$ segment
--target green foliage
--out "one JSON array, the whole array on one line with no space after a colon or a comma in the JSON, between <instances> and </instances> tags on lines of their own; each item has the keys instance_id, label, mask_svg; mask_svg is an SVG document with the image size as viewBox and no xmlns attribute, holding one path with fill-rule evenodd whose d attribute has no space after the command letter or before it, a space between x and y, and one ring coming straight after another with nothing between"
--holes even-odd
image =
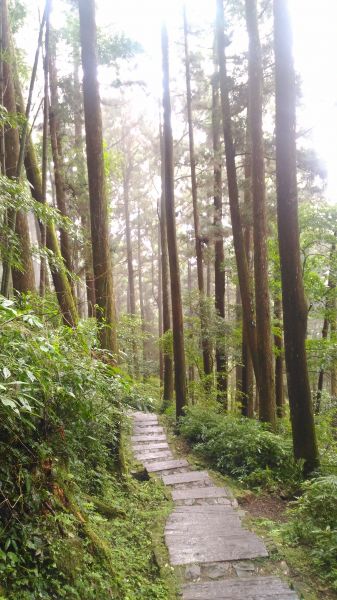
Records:
<instances>
[{"instance_id":1,"label":"green foliage","mask_svg":"<svg viewBox=\"0 0 337 600\"><path fill-rule=\"evenodd\" d=\"M141 484L121 475L120 442L123 416L121 402L129 399L131 384L111 366L96 359L96 331L91 321L81 323L76 331L65 327L49 327L55 315L55 305L33 299L21 298L16 302L1 298L0 305L0 495L0 578L8 600L61 600L93 600L97 598L168 598L168 592L159 572L148 531L157 513L159 518L166 499L162 486L152 481Z\"/></svg>"},{"instance_id":2,"label":"green foliage","mask_svg":"<svg viewBox=\"0 0 337 600\"><path fill-rule=\"evenodd\" d=\"M110 66L112 65L116 65L117 61L121 59L129 59L142 52L142 47L138 42L134 41L127 37L122 33L120 33L113 35L108 34L100 28L97 35L98 55L99 64Z\"/></svg>"},{"instance_id":3,"label":"green foliage","mask_svg":"<svg viewBox=\"0 0 337 600\"><path fill-rule=\"evenodd\" d=\"M300 543L305 546L310 557L311 563L322 577L332 584L337 591L337 565L336 561L337 553L337 476L332 475L305 482L302 487L303 495L294 503L290 511L291 520L285 531L285 536L288 541L295 544Z\"/></svg>"},{"instance_id":4,"label":"green foliage","mask_svg":"<svg viewBox=\"0 0 337 600\"><path fill-rule=\"evenodd\" d=\"M215 408L211 409L209 406L204 408L196 407L189 408L186 415L182 418L180 428L181 434L192 443L197 453L205 457L221 472L236 478L248 486L256 488L262 487L271 490L282 488L288 491L298 487L301 476L301 465L296 465L292 456L292 446L290 437L284 438L269 431L265 425L255 420L220 414Z\"/></svg>"}]
</instances>

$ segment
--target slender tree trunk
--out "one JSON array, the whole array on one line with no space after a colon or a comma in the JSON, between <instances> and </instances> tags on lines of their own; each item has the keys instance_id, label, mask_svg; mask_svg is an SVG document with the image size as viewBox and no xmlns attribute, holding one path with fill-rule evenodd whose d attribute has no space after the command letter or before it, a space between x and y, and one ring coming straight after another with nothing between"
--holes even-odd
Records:
<instances>
[{"instance_id":1,"label":"slender tree trunk","mask_svg":"<svg viewBox=\"0 0 337 600\"><path fill-rule=\"evenodd\" d=\"M13 209L7 210L7 225L10 230L15 231L20 243L20 258L22 265L22 270L18 270L12 267L12 273L13 287L16 292L22 293L26 293L30 291L35 291L35 280L33 264L31 252L29 229L27 215L22 209L17 212ZM7 0L2 0L1 7L2 15L2 47L6 58L3 62L4 92L3 97L4 106L7 110L9 114L16 115L16 107L13 64L14 64L13 50L11 42ZM20 150L19 131L17 127L13 127L5 126L5 173L10 178L16 179L18 172L18 165ZM7 251L7 259L3 261L3 273L1 287L1 292L4 296L8 296L9 291L10 261L11 249L8 244Z\"/></svg>"},{"instance_id":2,"label":"slender tree trunk","mask_svg":"<svg viewBox=\"0 0 337 600\"><path fill-rule=\"evenodd\" d=\"M5 56L4 52L5 48L4 49L3 28L3 6L1 3L0 10L0 103L2 107L4 104L4 56ZM5 129L2 124L0 131L0 164L1 174L6 174L5 149Z\"/></svg>"},{"instance_id":3,"label":"slender tree trunk","mask_svg":"<svg viewBox=\"0 0 337 600\"><path fill-rule=\"evenodd\" d=\"M214 183L214 216L215 238L214 246L215 256L214 263L215 285L215 309L219 317L224 320L225 318L225 274L224 263L225 259L222 226L222 171L221 154L220 131L221 122L220 109L219 86L219 75L216 69L212 82L212 137L214 161L213 171ZM223 405L227 410L228 383L227 368L226 343L225 339L217 341L216 352L217 392L218 399Z\"/></svg>"},{"instance_id":4,"label":"slender tree trunk","mask_svg":"<svg viewBox=\"0 0 337 600\"><path fill-rule=\"evenodd\" d=\"M67 276L64 267L57 236L53 223L48 223L46 227L46 245L53 255L50 260L49 265L57 298L60 308L64 324L74 327L77 325L78 315L76 307ZM42 185L42 180L33 145L29 140L25 161L25 165L27 177L31 187L31 193L34 199L41 203L43 202Z\"/></svg>"},{"instance_id":5,"label":"slender tree trunk","mask_svg":"<svg viewBox=\"0 0 337 600\"><path fill-rule=\"evenodd\" d=\"M145 312L144 291L142 272L143 266L141 247L142 240L141 233L141 223L140 206L138 203L137 226L137 249L138 271L138 279L139 301L140 313L141 321L142 343L142 374L144 379L146 379L146 375L145 371L146 367L147 355L146 332L146 316Z\"/></svg>"},{"instance_id":6,"label":"slender tree trunk","mask_svg":"<svg viewBox=\"0 0 337 600\"><path fill-rule=\"evenodd\" d=\"M163 127L164 164L165 172L165 193L166 215L168 248L171 282L171 290L173 325L173 340L174 360L175 382L176 404L176 415L178 419L183 413L187 401L186 394L186 383L185 362L183 316L181 296L179 261L177 247L176 225L175 218L174 183L173 140L171 122L171 110L169 68L169 49L167 28L164 24L162 27L162 55L163 77L163 114L164 112Z\"/></svg>"},{"instance_id":7,"label":"slender tree trunk","mask_svg":"<svg viewBox=\"0 0 337 600\"><path fill-rule=\"evenodd\" d=\"M281 330L280 334L274 334L274 344L276 349L275 366L275 395L277 415L280 418L284 417L285 399L284 395L283 374L283 347L282 324L282 307L281 298L276 296L274 300L274 313L275 325Z\"/></svg>"},{"instance_id":8,"label":"slender tree trunk","mask_svg":"<svg viewBox=\"0 0 337 600\"><path fill-rule=\"evenodd\" d=\"M333 359L331 370L331 386L330 390L332 398L336 398L337 394L337 369L336 360ZM331 341L336 344L336 333L337 329L336 314L336 298L333 298L332 307L332 314L330 326L331 326Z\"/></svg>"},{"instance_id":9,"label":"slender tree trunk","mask_svg":"<svg viewBox=\"0 0 337 600\"><path fill-rule=\"evenodd\" d=\"M171 330L171 309L170 286L170 280L168 252L165 200L165 171L164 158L163 137L161 127L160 130L161 171L161 193L160 216L161 255L162 291L163 335ZM173 398L174 385L173 372L173 362L171 353L166 351L163 356L164 360L163 403L163 409L171 405Z\"/></svg>"},{"instance_id":10,"label":"slender tree trunk","mask_svg":"<svg viewBox=\"0 0 337 600\"><path fill-rule=\"evenodd\" d=\"M72 327L76 326L78 319L78 315L65 270L62 266L62 258L55 229L53 223L48 223L46 229L46 245L53 255L50 260L49 264L55 290L64 323ZM35 152L34 146L31 140L29 140L24 163L27 177L29 183L32 196L38 202L43 203L42 180L40 171ZM18 78L16 76L15 83L16 100L18 112L24 115L24 104L21 90Z\"/></svg>"},{"instance_id":11,"label":"slender tree trunk","mask_svg":"<svg viewBox=\"0 0 337 600\"><path fill-rule=\"evenodd\" d=\"M50 102L49 120L50 128L50 136L53 162L56 197L57 208L64 217L68 217L68 211L65 190L65 184L63 172L63 159L59 115L59 108L56 60L56 48L55 31L54 33L50 49L49 56ZM71 240L68 231L62 227L60 229L60 243L61 251L66 267L70 274L73 270ZM71 278L69 283L72 285Z\"/></svg>"},{"instance_id":12,"label":"slender tree trunk","mask_svg":"<svg viewBox=\"0 0 337 600\"><path fill-rule=\"evenodd\" d=\"M131 235L130 219L129 196L129 175L127 171L129 167L124 167L123 176L123 191L124 207L124 211L126 230L127 263L128 269L128 284L129 290L130 308L130 312L132 315L136 315L135 286L134 283L134 278L133 257Z\"/></svg>"},{"instance_id":13,"label":"slender tree trunk","mask_svg":"<svg viewBox=\"0 0 337 600\"><path fill-rule=\"evenodd\" d=\"M246 0L246 20L249 39L249 109L250 115L249 119L251 142L252 168L252 188L254 227L254 264L255 286L256 334L258 356L260 401L259 408L259 418L274 425L276 420L275 393L274 377L270 303L268 277L268 265L266 201L262 112L263 103L262 92L263 77L261 44L259 36L256 0Z\"/></svg>"},{"instance_id":14,"label":"slender tree trunk","mask_svg":"<svg viewBox=\"0 0 337 600\"><path fill-rule=\"evenodd\" d=\"M321 403L323 387L324 378L325 370L323 366L321 366L318 378L317 389L315 407L315 413L319 415L321 408ZM322 333L322 340L323 342L327 340L329 328L329 321L326 315L323 322Z\"/></svg>"},{"instance_id":15,"label":"slender tree trunk","mask_svg":"<svg viewBox=\"0 0 337 600\"><path fill-rule=\"evenodd\" d=\"M335 277L332 272L334 268L333 263L334 256L336 248L335 244L332 243L330 255L330 265L327 294L325 304L325 313L322 331L322 340L325 342L328 336L329 326L333 322L334 318L335 291L336 285ZM323 365L322 365L319 372L315 408L316 414L319 414L321 407L321 402L325 370Z\"/></svg>"},{"instance_id":16,"label":"slender tree trunk","mask_svg":"<svg viewBox=\"0 0 337 600\"><path fill-rule=\"evenodd\" d=\"M244 243L246 255L248 263L248 267L251 274L251 282L253 279L254 265L252 247L252 206L251 183L251 146L249 136L249 112L247 109L246 144L246 151L244 173L245 178L244 199L244 212L245 216L244 225ZM243 416L250 418L254 418L254 376L252 360L245 327L243 322L242 329L242 377L241 381L242 411Z\"/></svg>"},{"instance_id":17,"label":"slender tree trunk","mask_svg":"<svg viewBox=\"0 0 337 600\"><path fill-rule=\"evenodd\" d=\"M47 186L48 164L48 130L49 108L49 64L50 38L50 24L49 13L48 13L45 32L45 42L44 71L44 88L43 111L43 125L42 148L42 200L45 205L47 201ZM47 264L45 256L41 254L40 271L40 284L39 289L41 298L45 296L46 280ZM41 236L41 240L40 247L45 251L46 243L46 226L42 221L40 222Z\"/></svg>"},{"instance_id":18,"label":"slender tree trunk","mask_svg":"<svg viewBox=\"0 0 337 600\"><path fill-rule=\"evenodd\" d=\"M193 406L195 403L195 388L194 384L195 378L195 366L192 361L188 366L188 378L189 392L189 396ZM191 323L189 328L192 328L193 306L192 308L192 268L190 259L188 259L188 269L187 280L189 303L189 315L191 319Z\"/></svg>"},{"instance_id":19,"label":"slender tree trunk","mask_svg":"<svg viewBox=\"0 0 337 600\"><path fill-rule=\"evenodd\" d=\"M276 83L276 169L278 228L281 269L285 351L289 399L295 459L304 459L306 473L312 471L318 464L318 453L308 373L305 343L307 323L307 307L304 294L300 256L298 218L296 159L296 97L295 74L292 53L292 37L287 0L274 0L275 69Z\"/></svg>"},{"instance_id":20,"label":"slender tree trunk","mask_svg":"<svg viewBox=\"0 0 337 600\"><path fill-rule=\"evenodd\" d=\"M160 215L159 213L158 228L158 252L157 257L158 271L157 269L158 277L158 291L157 295L158 315L158 331L159 339L161 339L163 334L163 309L162 276L161 249L161 240L160 219ZM161 386L164 381L164 357L161 345L159 348L159 372Z\"/></svg>"},{"instance_id":21,"label":"slender tree trunk","mask_svg":"<svg viewBox=\"0 0 337 600\"><path fill-rule=\"evenodd\" d=\"M184 4L184 37L185 59L186 88L188 129L189 133L189 147L190 159L191 181L193 211L195 242L195 248L197 263L198 286L200 299L200 310L201 330L204 374L209 376L212 372L212 365L211 352L209 340L207 333L205 295L203 265L203 257L202 242L200 232L200 227L196 170L196 165L193 128L192 109L191 77L190 70L190 60L188 42L188 29L186 9Z\"/></svg>"},{"instance_id":22,"label":"slender tree trunk","mask_svg":"<svg viewBox=\"0 0 337 600\"><path fill-rule=\"evenodd\" d=\"M102 347L107 349L114 353L117 353L116 315L109 238L109 227L103 152L102 121L99 91L97 77L97 38L95 18L95 0L79 0L80 32L83 74L83 93L86 139L87 160L90 206L92 251L95 282L96 302L98 307L97 318L100 324L100 340Z\"/></svg>"},{"instance_id":23,"label":"slender tree trunk","mask_svg":"<svg viewBox=\"0 0 337 600\"><path fill-rule=\"evenodd\" d=\"M91 236L89 200L87 192L82 193L80 189L77 193L81 221L85 239L84 244L84 256L86 279L86 290L88 313L88 318L93 318L95 314L96 297L95 292L95 284L93 272L93 266ZM87 178L84 156L83 133L82 119L83 117L83 109L82 96L79 75L79 64L80 62L78 45L75 43L73 47L73 74L74 96L74 135L75 149L76 165L79 175L79 181L85 182Z\"/></svg>"},{"instance_id":24,"label":"slender tree trunk","mask_svg":"<svg viewBox=\"0 0 337 600\"><path fill-rule=\"evenodd\" d=\"M224 32L224 19L223 0L216 0L217 6L217 48L219 65L221 98L222 120L224 134L226 165L228 190L234 245L240 290L243 312L243 321L251 353L256 380L259 385L259 370L257 349L255 319L253 297L249 277L248 265L245 250L239 203L239 196L235 158L235 149L233 139L226 64L225 49L227 42Z\"/></svg>"}]
</instances>

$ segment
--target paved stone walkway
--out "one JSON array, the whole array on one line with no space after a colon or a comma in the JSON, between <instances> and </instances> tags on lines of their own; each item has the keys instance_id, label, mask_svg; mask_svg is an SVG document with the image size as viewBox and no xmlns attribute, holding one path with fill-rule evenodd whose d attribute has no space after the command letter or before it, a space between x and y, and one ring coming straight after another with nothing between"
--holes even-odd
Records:
<instances>
[{"instance_id":1,"label":"paved stone walkway","mask_svg":"<svg viewBox=\"0 0 337 600\"><path fill-rule=\"evenodd\" d=\"M175 508L168 519L165 530L165 539L169 552L171 565L183 568L185 583L182 587L182 600L295 600L299 597L278 577L257 576L253 560L268 556L267 550L262 540L242 526L241 520L242 512L238 508L237 502L226 488L215 486L207 471L195 471L185 459L175 459L169 447L164 429L159 426L157 416L152 414L137 412L133 414L133 425L132 446L135 457L149 473L157 474L170 489L175 503Z\"/></svg>"}]
</instances>

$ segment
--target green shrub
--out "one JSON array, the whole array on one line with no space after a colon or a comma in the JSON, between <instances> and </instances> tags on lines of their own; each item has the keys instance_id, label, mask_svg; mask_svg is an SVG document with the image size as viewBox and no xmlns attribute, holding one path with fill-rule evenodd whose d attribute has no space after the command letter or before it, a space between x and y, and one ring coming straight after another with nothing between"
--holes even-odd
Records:
<instances>
[{"instance_id":1,"label":"green shrub","mask_svg":"<svg viewBox=\"0 0 337 600\"><path fill-rule=\"evenodd\" d=\"M9 600L93 600L97 598L167 598L166 592L153 559L151 541L146 534L164 494L151 482L142 485L120 476L120 437L124 402L133 386L108 363L97 360L96 333L93 320L80 324L76 331L58 324L54 308L47 299L43 303L35 298L20 298L15 303L0 297L0 570L1 589ZM142 514L144 504L152 514ZM54 327L49 326L51 316ZM149 490L145 499L145 487Z\"/></svg>"},{"instance_id":2,"label":"green shrub","mask_svg":"<svg viewBox=\"0 0 337 600\"><path fill-rule=\"evenodd\" d=\"M300 543L306 546L313 565L322 577L331 583L337 591L337 478L334 474L326 477L320 477L310 481L306 481L302 486L303 494L293 505L289 512L291 519L285 530L286 539L295 544Z\"/></svg>"},{"instance_id":3,"label":"green shrub","mask_svg":"<svg viewBox=\"0 0 337 600\"><path fill-rule=\"evenodd\" d=\"M191 407L182 419L180 428L181 434L192 443L196 451L206 458L218 469L223 473L232 476L253 487L264 487L272 489L282 486L288 488L297 487L301 478L301 466L295 464L292 455L292 446L290 438L284 438L268 430L267 426L255 420L220 414L213 409L207 408Z\"/></svg>"}]
</instances>

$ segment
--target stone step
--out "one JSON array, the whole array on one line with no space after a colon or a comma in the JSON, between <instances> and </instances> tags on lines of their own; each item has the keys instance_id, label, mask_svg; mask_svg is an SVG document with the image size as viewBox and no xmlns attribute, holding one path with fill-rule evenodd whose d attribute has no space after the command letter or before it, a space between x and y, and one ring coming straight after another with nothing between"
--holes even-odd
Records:
<instances>
[{"instance_id":1,"label":"stone step","mask_svg":"<svg viewBox=\"0 0 337 600\"><path fill-rule=\"evenodd\" d=\"M158 449L169 449L169 446L167 442L152 442L147 444L143 442L139 442L141 443L134 443L132 446L133 451L144 450L152 451Z\"/></svg>"},{"instance_id":2,"label":"stone step","mask_svg":"<svg viewBox=\"0 0 337 600\"><path fill-rule=\"evenodd\" d=\"M166 441L166 437L165 434L161 434L160 433L156 434L140 434L132 435L131 440L131 441L135 443L140 442L157 442Z\"/></svg>"},{"instance_id":3,"label":"stone step","mask_svg":"<svg viewBox=\"0 0 337 600\"><path fill-rule=\"evenodd\" d=\"M213 487L196 487L190 488L181 490L181 489L172 491L172 497L174 501L193 499L218 498L222 497L224 498L228 498L228 494L227 490L223 488ZM230 499L228 499L228 503L232 503Z\"/></svg>"},{"instance_id":4,"label":"stone step","mask_svg":"<svg viewBox=\"0 0 337 600\"><path fill-rule=\"evenodd\" d=\"M187 584L183 586L183 600L293 600L298 599L297 594L289 589L289 587L277 577L256 577L250 576L245 578L225 579L218 581L203 583Z\"/></svg>"},{"instance_id":5,"label":"stone step","mask_svg":"<svg viewBox=\"0 0 337 600\"><path fill-rule=\"evenodd\" d=\"M171 470L183 467L188 467L189 463L184 459L180 459L178 460L174 460L162 461L151 464L146 464L145 462L145 467L148 472L157 472Z\"/></svg>"},{"instance_id":6,"label":"stone step","mask_svg":"<svg viewBox=\"0 0 337 600\"><path fill-rule=\"evenodd\" d=\"M170 560L172 565L181 565L195 563L204 563L243 560L262 557L267 557L268 553L264 544L259 538L250 532L243 530L235 530L234 532L221 536L213 537L206 537L202 534L191 537L191 535L182 534L174 536L168 535L164 536L169 550Z\"/></svg>"},{"instance_id":7,"label":"stone step","mask_svg":"<svg viewBox=\"0 0 337 600\"><path fill-rule=\"evenodd\" d=\"M154 426L140 427L136 426L133 430L133 435L146 435L159 433L163 435L164 431L163 427L159 426Z\"/></svg>"},{"instance_id":8,"label":"stone step","mask_svg":"<svg viewBox=\"0 0 337 600\"><path fill-rule=\"evenodd\" d=\"M157 451L143 452L139 452L135 453L135 458L139 461L160 460L173 459L173 457L172 453L168 450L159 450Z\"/></svg>"},{"instance_id":9,"label":"stone step","mask_svg":"<svg viewBox=\"0 0 337 600\"><path fill-rule=\"evenodd\" d=\"M172 475L167 475L162 478L165 485L173 485L189 483L207 480L210 480L209 475L207 471L191 471L191 472Z\"/></svg>"}]
</instances>

